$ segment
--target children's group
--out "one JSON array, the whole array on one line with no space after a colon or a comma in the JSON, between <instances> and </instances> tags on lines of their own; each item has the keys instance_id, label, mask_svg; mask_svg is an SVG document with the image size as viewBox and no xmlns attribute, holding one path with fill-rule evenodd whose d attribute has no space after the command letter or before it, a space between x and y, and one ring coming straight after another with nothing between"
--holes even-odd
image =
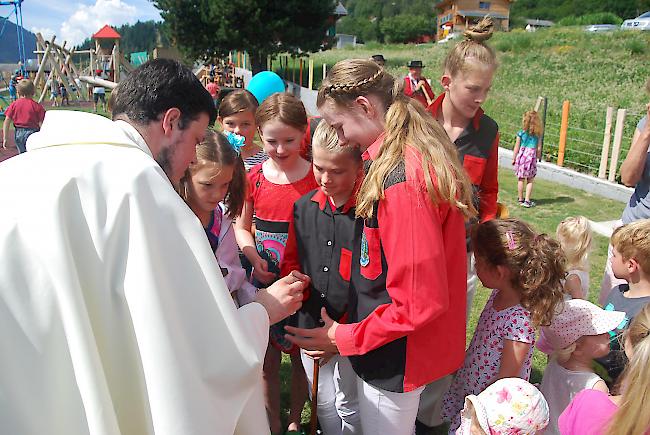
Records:
<instances>
[{"instance_id":1,"label":"children's group","mask_svg":"<svg viewBox=\"0 0 650 435\"><path fill-rule=\"evenodd\" d=\"M176 189L202 224L234 303L238 308L255 300L255 292L296 271L311 277L300 308L292 317L271 326L262 373L266 408L271 434L302 434L301 411L311 393L321 433L328 435L357 434L423 435L446 423L451 434L642 434L650 432L650 409L644 399L650 394L650 159L650 123L641 119L623 170L637 188L612 236L599 307L588 301L592 236L588 220L582 216L568 217L558 224L555 236L543 234L521 219L500 219L497 203L499 127L482 109L498 67L494 51L487 42L493 31L489 18L471 29L446 56L440 83L444 90L437 98L422 73L422 61L409 62L409 76L397 80L383 68L384 56L340 61L329 71L317 94L318 117L308 117L301 100L287 93L276 93L260 102L246 89L233 90L218 104L218 128L208 130ZM513 154L520 206L536 206L531 196L539 153L540 121L535 111L525 112ZM17 86L20 97L6 114L15 123L17 144L23 153L27 136L43 123L42 109L31 100L33 85L22 81ZM491 292L468 348L465 341L469 312L479 280ZM283 352L291 357L289 415L280 415L281 363ZM549 355L541 385L528 384L534 347Z\"/></svg>"}]
</instances>

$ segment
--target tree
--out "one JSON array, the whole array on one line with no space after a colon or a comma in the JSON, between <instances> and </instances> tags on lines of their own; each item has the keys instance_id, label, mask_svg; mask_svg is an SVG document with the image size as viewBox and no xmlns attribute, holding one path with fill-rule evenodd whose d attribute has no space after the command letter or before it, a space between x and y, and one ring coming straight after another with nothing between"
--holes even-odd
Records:
<instances>
[{"instance_id":1,"label":"tree","mask_svg":"<svg viewBox=\"0 0 650 435\"><path fill-rule=\"evenodd\" d=\"M380 25L381 30L387 42L395 43L412 41L422 35L434 33L435 29L435 25L432 19L424 16L419 16L403 14L383 19Z\"/></svg>"},{"instance_id":2,"label":"tree","mask_svg":"<svg viewBox=\"0 0 650 435\"><path fill-rule=\"evenodd\" d=\"M224 56L231 50L247 51L251 56L251 65L254 73L263 69L266 64L266 56L282 52L294 53L318 51L327 42L326 31L333 24L330 20L335 7L334 2L329 0L285 0L281 1L265 0L153 0L154 5L160 10L170 37L188 57L206 60Z\"/></svg>"}]
</instances>

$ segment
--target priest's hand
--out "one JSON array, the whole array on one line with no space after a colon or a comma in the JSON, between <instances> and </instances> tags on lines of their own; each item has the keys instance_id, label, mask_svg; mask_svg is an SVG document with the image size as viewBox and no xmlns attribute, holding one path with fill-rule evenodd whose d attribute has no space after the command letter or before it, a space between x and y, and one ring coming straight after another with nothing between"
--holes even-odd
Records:
<instances>
[{"instance_id":1,"label":"priest's hand","mask_svg":"<svg viewBox=\"0 0 650 435\"><path fill-rule=\"evenodd\" d=\"M277 281L267 288L259 290L256 296L256 301L264 306L268 313L271 324L277 323L297 311L302 306L303 292L311 282L308 276L293 270L289 275Z\"/></svg>"},{"instance_id":2,"label":"priest's hand","mask_svg":"<svg viewBox=\"0 0 650 435\"><path fill-rule=\"evenodd\" d=\"M330 353L338 353L338 348L336 344L335 333L339 324L329 317L325 308L321 308L321 317L325 325L319 328L307 329L297 328L285 325L285 329L290 333L285 335L287 339L301 348L310 351L321 351L325 354ZM318 356L318 354L312 352L312 356Z\"/></svg>"}]
</instances>

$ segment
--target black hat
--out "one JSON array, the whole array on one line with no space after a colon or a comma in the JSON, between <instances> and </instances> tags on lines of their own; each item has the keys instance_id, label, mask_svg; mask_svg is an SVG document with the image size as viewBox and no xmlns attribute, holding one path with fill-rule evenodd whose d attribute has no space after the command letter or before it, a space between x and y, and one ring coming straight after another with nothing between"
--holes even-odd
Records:
<instances>
[{"instance_id":1,"label":"black hat","mask_svg":"<svg viewBox=\"0 0 650 435\"><path fill-rule=\"evenodd\" d=\"M424 66L421 60L412 60L408 63L407 67L410 68L424 68Z\"/></svg>"},{"instance_id":2,"label":"black hat","mask_svg":"<svg viewBox=\"0 0 650 435\"><path fill-rule=\"evenodd\" d=\"M373 61L380 62L384 62L386 61L383 55L381 54L375 54L377 55L372 55L371 58Z\"/></svg>"}]
</instances>

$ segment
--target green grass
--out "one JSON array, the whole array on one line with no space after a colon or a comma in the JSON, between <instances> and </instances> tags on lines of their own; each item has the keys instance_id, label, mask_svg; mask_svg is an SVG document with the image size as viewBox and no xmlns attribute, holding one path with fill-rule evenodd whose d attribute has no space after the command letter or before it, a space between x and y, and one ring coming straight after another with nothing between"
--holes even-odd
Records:
<instances>
[{"instance_id":1,"label":"green grass","mask_svg":"<svg viewBox=\"0 0 650 435\"><path fill-rule=\"evenodd\" d=\"M553 235L559 222L569 216L583 215L594 221L606 221L620 218L625 204L592 195L586 192L543 180L535 180L533 196L538 205L530 210L517 205L517 181L512 170L501 168L499 174L500 190L499 201L507 205L511 216L526 221L538 231ZM607 254L608 239L595 234L591 256L590 285L589 299L596 304ZM491 292L479 285L473 304L467 331L467 345L471 339L481 312ZM546 356L535 349L533 357L533 367L530 379L533 383L540 382L546 363ZM283 419L286 419L286 415L289 397L287 381L290 371L290 362L288 357L284 356L282 364L282 375L284 380L282 393ZM310 413L308 403L303 412L303 423L308 424ZM447 433L441 429L440 433Z\"/></svg>"},{"instance_id":2,"label":"green grass","mask_svg":"<svg viewBox=\"0 0 650 435\"><path fill-rule=\"evenodd\" d=\"M565 165L587 173L596 174L599 165L607 107L625 108L629 111L624 133L623 156L627 152L636 123L644 113L648 97L643 91L644 82L650 75L650 32L619 31L608 33L586 33L579 27L558 27L531 33L516 30L509 33L498 32L488 43L496 50L500 65L488 100L484 105L485 111L499 123L504 146L512 148L516 131L520 130L521 118L524 111L532 109L538 96L545 96L549 99L544 151L545 159L556 161L563 99L570 100L571 106ZM413 45L371 43L361 47L332 50L313 54L315 86L321 84L323 63L330 67L340 60L350 58L367 58L380 52L387 58L387 70L399 78L407 73L405 66L410 59L422 59L425 65L425 75L433 81L436 95L443 90L435 84L442 73L443 59L455 42ZM281 73L277 59L273 64L276 71ZM306 70L302 83L307 84ZM291 78L293 72L289 71L287 77Z\"/></svg>"}]
</instances>

